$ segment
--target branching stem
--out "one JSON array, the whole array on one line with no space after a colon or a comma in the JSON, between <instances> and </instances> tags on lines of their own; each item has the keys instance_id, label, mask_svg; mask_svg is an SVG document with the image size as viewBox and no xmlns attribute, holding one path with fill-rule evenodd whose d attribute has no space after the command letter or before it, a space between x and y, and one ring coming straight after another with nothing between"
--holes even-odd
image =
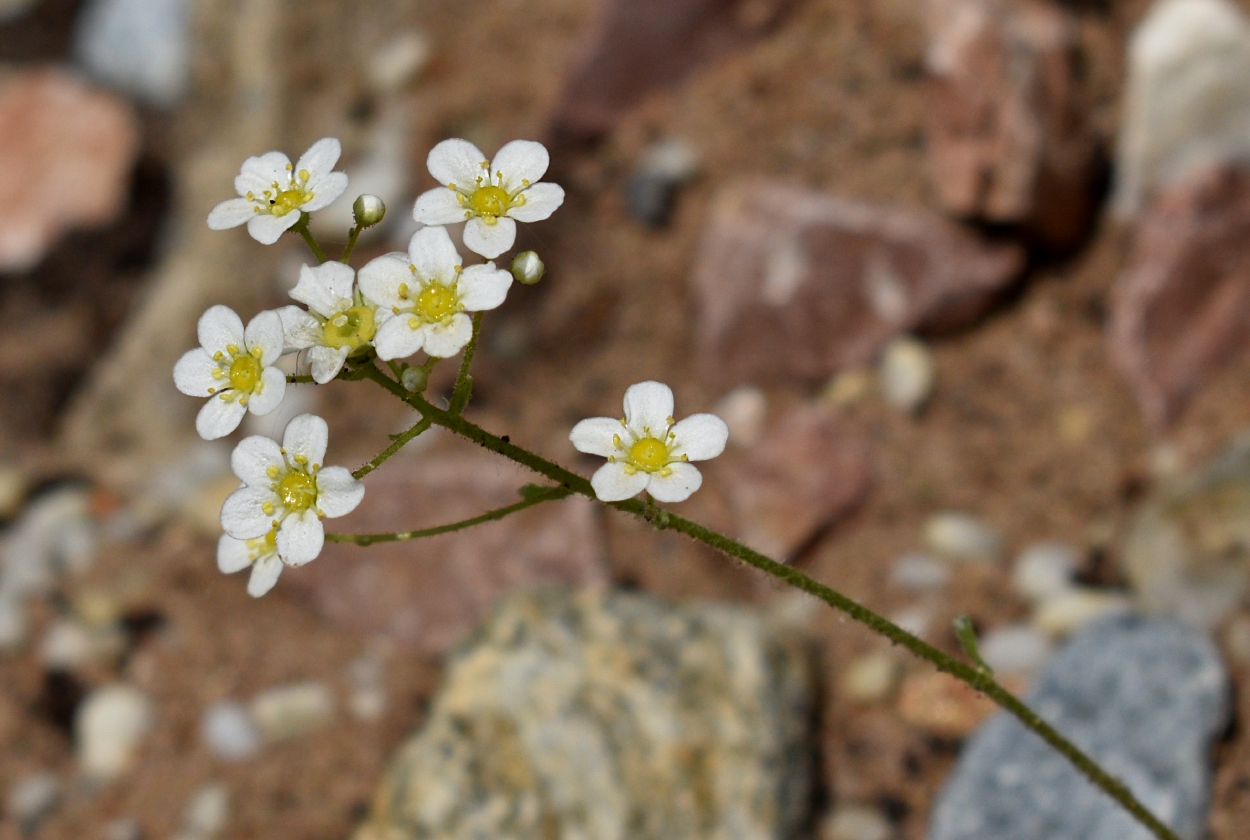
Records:
<instances>
[{"instance_id":1,"label":"branching stem","mask_svg":"<svg viewBox=\"0 0 1250 840\"><path fill-rule=\"evenodd\" d=\"M325 263L327 259L323 251L312 235L309 229L309 225L310 215L306 212L301 211L301 216L299 221L290 229L302 237L312 253L319 263Z\"/></svg>"}]
</instances>

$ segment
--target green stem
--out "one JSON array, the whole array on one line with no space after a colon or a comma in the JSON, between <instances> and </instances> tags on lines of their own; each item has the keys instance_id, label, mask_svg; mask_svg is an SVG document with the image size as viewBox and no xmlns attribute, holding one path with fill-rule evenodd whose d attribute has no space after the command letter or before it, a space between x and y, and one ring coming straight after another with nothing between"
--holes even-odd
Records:
<instances>
[{"instance_id":1,"label":"green stem","mask_svg":"<svg viewBox=\"0 0 1250 840\"><path fill-rule=\"evenodd\" d=\"M475 517L456 522L424 529L404 532L372 534L326 534L325 539L331 542L353 543L362 546L369 546L377 543L401 541L433 536L465 529L480 524L501 519L511 514L545 502L565 498L570 495L570 491L563 487L552 487L532 494L520 501L508 506L492 510Z\"/></svg>"},{"instance_id":2,"label":"green stem","mask_svg":"<svg viewBox=\"0 0 1250 840\"><path fill-rule=\"evenodd\" d=\"M752 566L819 599L989 697L1066 758L1094 784L1124 808L1160 840L1181 840L1178 836L1152 814L1121 781L1110 774L1001 685L990 674L958 660L909 633L886 618L798 570L774 560L708 528L635 498L607 505L642 518L658 527L677 531ZM417 394L411 394L372 365L361 372L364 378L371 379L417 410L430 421L557 482L566 490L597 499L587 479L489 432L449 410L441 410Z\"/></svg>"},{"instance_id":3,"label":"green stem","mask_svg":"<svg viewBox=\"0 0 1250 840\"><path fill-rule=\"evenodd\" d=\"M359 480L373 471L396 453L411 440L428 430L432 426L432 421L424 417L422 419L401 434L395 436L391 444L375 457L352 473L353 477Z\"/></svg>"},{"instance_id":4,"label":"green stem","mask_svg":"<svg viewBox=\"0 0 1250 840\"><path fill-rule=\"evenodd\" d=\"M472 379L470 372L484 312L475 312L472 317L472 337L465 347L449 407L450 412L457 415L461 414L467 406L472 393Z\"/></svg>"},{"instance_id":5,"label":"green stem","mask_svg":"<svg viewBox=\"0 0 1250 840\"><path fill-rule=\"evenodd\" d=\"M290 229L302 237L312 253L319 263L325 263L327 259L323 251L312 235L309 229L309 225L310 215L306 212L301 211L301 219Z\"/></svg>"},{"instance_id":6,"label":"green stem","mask_svg":"<svg viewBox=\"0 0 1250 840\"><path fill-rule=\"evenodd\" d=\"M349 232L349 238L343 254L338 261L347 265L353 252L362 229L358 226L353 226Z\"/></svg>"},{"instance_id":7,"label":"green stem","mask_svg":"<svg viewBox=\"0 0 1250 840\"><path fill-rule=\"evenodd\" d=\"M304 375L288 374L286 377L286 381L290 384L307 384L314 383L314 378L310 375Z\"/></svg>"}]
</instances>

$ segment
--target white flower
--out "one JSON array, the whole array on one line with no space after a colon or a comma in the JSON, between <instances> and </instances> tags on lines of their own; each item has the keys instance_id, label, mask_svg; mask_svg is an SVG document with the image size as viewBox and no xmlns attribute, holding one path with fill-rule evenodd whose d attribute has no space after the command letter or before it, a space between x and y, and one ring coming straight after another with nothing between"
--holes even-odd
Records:
<instances>
[{"instance_id":1,"label":"white flower","mask_svg":"<svg viewBox=\"0 0 1250 840\"><path fill-rule=\"evenodd\" d=\"M294 166L285 154L275 151L246 159L235 181L235 189L240 197L224 201L215 206L208 216L208 226L214 230L224 230L247 223L249 234L259 242L266 245L275 243L283 233L299 222L302 212L312 212L328 206L347 189L348 179L344 172L331 172L341 153L341 145L336 138L324 138L309 148Z\"/></svg>"},{"instance_id":2,"label":"white flower","mask_svg":"<svg viewBox=\"0 0 1250 840\"><path fill-rule=\"evenodd\" d=\"M458 353L472 337L472 319L464 313L493 309L503 302L513 279L511 274L490 262L465 268L446 230L441 227L428 227L417 232L410 241L408 256L397 253L376 258L360 269L358 281L365 298L393 313L378 329L374 343L379 359L386 360L404 358L422 349L431 357L447 358Z\"/></svg>"},{"instance_id":3,"label":"white flower","mask_svg":"<svg viewBox=\"0 0 1250 840\"><path fill-rule=\"evenodd\" d=\"M598 498L607 502L627 499L644 490L660 502L680 502L689 497L702 483L701 472L688 462L711 459L723 452L728 436L728 428L720 418L711 414L695 414L676 424L673 417L674 403L672 390L661 382L648 381L633 385L625 392L623 421L602 417L583 420L573 428L569 438L578 451L605 457L609 460L590 480Z\"/></svg>"},{"instance_id":4,"label":"white flower","mask_svg":"<svg viewBox=\"0 0 1250 840\"><path fill-rule=\"evenodd\" d=\"M196 429L203 439L211 441L235 431L248 409L255 415L264 415L274 410L283 401L286 385L285 373L272 365L284 350L283 326L279 315L272 311L264 311L255 316L245 329L239 316L227 306L217 305L207 310L198 321L198 336L202 347L186 352L175 365L173 374L176 386L183 394L209 398L197 416Z\"/></svg>"},{"instance_id":5,"label":"white flower","mask_svg":"<svg viewBox=\"0 0 1250 840\"><path fill-rule=\"evenodd\" d=\"M343 263L328 262L313 268L306 265L301 267L299 282L290 293L291 297L307 305L308 312L293 305L277 310L282 322L288 350L308 350L313 380L320 384L328 382L336 376L349 355L363 347L371 346L379 325L391 316L391 309L381 309L365 299L356 287L354 270Z\"/></svg>"},{"instance_id":6,"label":"white flower","mask_svg":"<svg viewBox=\"0 0 1250 840\"><path fill-rule=\"evenodd\" d=\"M323 517L340 517L355 509L363 497L366 488L343 467L322 467L328 436L327 422L315 415L303 414L292 419L285 429L282 445L265 436L252 436L241 441L232 454L232 469L244 484L224 502L220 522L227 535L238 540L255 540L275 531L274 543L278 557L288 566L298 566L309 562L320 553L324 540Z\"/></svg>"},{"instance_id":7,"label":"white flower","mask_svg":"<svg viewBox=\"0 0 1250 840\"><path fill-rule=\"evenodd\" d=\"M239 540L223 533L219 540L217 554L218 569L223 573L232 574L250 566L252 570L247 588L248 594L258 598L265 594L275 585L284 565L277 552L276 542L277 530L272 528L264 536L247 540Z\"/></svg>"},{"instance_id":8,"label":"white flower","mask_svg":"<svg viewBox=\"0 0 1250 840\"><path fill-rule=\"evenodd\" d=\"M491 162L473 144L461 139L449 139L436 144L427 157L429 172L444 186L426 192L419 197L414 208L414 220L429 225L446 225L465 220L464 243L472 251L491 260L511 248L515 241L516 221L535 222L548 218L564 201L564 190L556 184L539 182L549 165L549 153L540 143L522 140L512 141L499 150Z\"/></svg>"}]
</instances>

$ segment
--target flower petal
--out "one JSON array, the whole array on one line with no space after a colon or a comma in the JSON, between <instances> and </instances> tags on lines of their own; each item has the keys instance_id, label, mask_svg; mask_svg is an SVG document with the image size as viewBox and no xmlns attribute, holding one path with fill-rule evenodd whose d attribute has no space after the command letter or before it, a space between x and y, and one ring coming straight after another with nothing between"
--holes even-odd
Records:
<instances>
[{"instance_id":1,"label":"flower petal","mask_svg":"<svg viewBox=\"0 0 1250 840\"><path fill-rule=\"evenodd\" d=\"M245 346L249 351L258 347L263 351L259 361L263 367L268 367L279 358L284 347L284 334L281 318L276 311L267 310L259 313L250 321L245 331Z\"/></svg>"},{"instance_id":2,"label":"flower petal","mask_svg":"<svg viewBox=\"0 0 1250 840\"><path fill-rule=\"evenodd\" d=\"M626 472L624 463L617 462L604 465L591 477L591 483L598 499L605 502L620 501L633 497L646 488L649 477L645 472L637 471L632 474Z\"/></svg>"},{"instance_id":3,"label":"flower petal","mask_svg":"<svg viewBox=\"0 0 1250 840\"><path fill-rule=\"evenodd\" d=\"M467 222L463 235L464 243L468 249L488 259L493 259L511 248L515 242L516 228L515 222L507 217L498 217L493 224L487 224L482 218L474 217Z\"/></svg>"},{"instance_id":4,"label":"flower petal","mask_svg":"<svg viewBox=\"0 0 1250 840\"><path fill-rule=\"evenodd\" d=\"M462 273L457 287L461 303L467 311L473 312L494 309L503 303L513 280L511 272L495 268L492 263L469 266Z\"/></svg>"},{"instance_id":5,"label":"flower petal","mask_svg":"<svg viewBox=\"0 0 1250 840\"><path fill-rule=\"evenodd\" d=\"M225 400L219 394L208 399L197 415L196 424L197 433L205 440L215 440L230 434L238 427L247 411L246 407L237 399Z\"/></svg>"},{"instance_id":6,"label":"flower petal","mask_svg":"<svg viewBox=\"0 0 1250 840\"><path fill-rule=\"evenodd\" d=\"M349 347L335 348L324 346L313 346L308 355L311 369L311 374L315 382L319 384L326 384L335 378L341 369L350 351Z\"/></svg>"},{"instance_id":7,"label":"flower petal","mask_svg":"<svg viewBox=\"0 0 1250 840\"><path fill-rule=\"evenodd\" d=\"M365 298L377 306L388 308L399 306L405 302L398 296L398 288L401 283L413 284L413 277L407 255L400 253L391 253L376 258L365 264L358 273L357 278L359 286Z\"/></svg>"},{"instance_id":8,"label":"flower petal","mask_svg":"<svg viewBox=\"0 0 1250 840\"><path fill-rule=\"evenodd\" d=\"M275 310L281 319L284 335L284 351L305 349L314 345L323 340L323 331L320 323L315 318L302 308L292 305L288 305Z\"/></svg>"},{"instance_id":9,"label":"flower petal","mask_svg":"<svg viewBox=\"0 0 1250 840\"><path fill-rule=\"evenodd\" d=\"M273 151L257 157L249 157L244 161L239 175L235 177L234 185L238 196L246 196L248 192L253 192L256 198L261 199L265 190L273 190L276 181L280 188L289 182L289 158L281 152Z\"/></svg>"},{"instance_id":10,"label":"flower petal","mask_svg":"<svg viewBox=\"0 0 1250 840\"><path fill-rule=\"evenodd\" d=\"M728 438L728 429L726 423L716 415L702 413L689 416L678 423L670 430L674 436L674 444L670 451L671 455L677 457L684 455L691 461L700 461L716 457L723 452Z\"/></svg>"},{"instance_id":11,"label":"flower petal","mask_svg":"<svg viewBox=\"0 0 1250 840\"><path fill-rule=\"evenodd\" d=\"M319 140L310 147L299 159L294 168L297 178L301 171L307 171L309 175L309 184L313 183L319 180L331 172L341 156L341 144L337 138L327 137Z\"/></svg>"},{"instance_id":12,"label":"flower petal","mask_svg":"<svg viewBox=\"0 0 1250 840\"><path fill-rule=\"evenodd\" d=\"M524 191L525 202L521 205L510 208L507 214L510 218L526 223L540 221L549 217L564 202L565 192L561 186L551 183L538 183Z\"/></svg>"},{"instance_id":13,"label":"flower petal","mask_svg":"<svg viewBox=\"0 0 1250 840\"><path fill-rule=\"evenodd\" d=\"M271 466L285 472L286 465L278 443L270 438L260 435L254 435L244 439L234 449L231 456L231 468L234 473L246 486L262 489L270 489L275 479L268 472Z\"/></svg>"},{"instance_id":14,"label":"flower petal","mask_svg":"<svg viewBox=\"0 0 1250 840\"><path fill-rule=\"evenodd\" d=\"M285 373L278 368L272 366L263 369L261 387L252 394L248 401L247 408L253 415L262 416L268 414L277 408L284 399L287 382Z\"/></svg>"},{"instance_id":15,"label":"flower petal","mask_svg":"<svg viewBox=\"0 0 1250 840\"><path fill-rule=\"evenodd\" d=\"M257 214L247 223L249 235L261 244L270 245L276 243L283 233L298 223L301 215L298 210L289 212L282 216L277 216L266 213Z\"/></svg>"},{"instance_id":16,"label":"flower petal","mask_svg":"<svg viewBox=\"0 0 1250 840\"><path fill-rule=\"evenodd\" d=\"M210 229L219 231L233 228L245 224L257 215L255 205L243 197L221 201L211 210L207 218L207 224Z\"/></svg>"},{"instance_id":17,"label":"flower petal","mask_svg":"<svg viewBox=\"0 0 1250 840\"><path fill-rule=\"evenodd\" d=\"M355 479L346 468L335 466L323 468L317 475L316 482L318 492L317 499L317 507L325 517L333 518L345 515L355 509L360 503L365 493L365 487L363 483Z\"/></svg>"},{"instance_id":18,"label":"flower petal","mask_svg":"<svg viewBox=\"0 0 1250 840\"><path fill-rule=\"evenodd\" d=\"M456 223L465 220L467 210L461 205L457 192L446 187L436 187L419 196L414 206L413 215L415 221L428 225L443 225Z\"/></svg>"},{"instance_id":19,"label":"flower petal","mask_svg":"<svg viewBox=\"0 0 1250 840\"><path fill-rule=\"evenodd\" d=\"M496 154L491 163L491 175L498 179L502 172L503 188L510 194L524 186L525 181L535 185L545 173L549 165L549 153L541 143L525 140L514 140L503 146Z\"/></svg>"},{"instance_id":20,"label":"flower petal","mask_svg":"<svg viewBox=\"0 0 1250 840\"><path fill-rule=\"evenodd\" d=\"M216 389L221 383L211 376L217 366L209 354L203 348L196 348L185 353L174 366L173 375L175 384L179 391L189 396L202 397L210 397L210 389Z\"/></svg>"},{"instance_id":21,"label":"flower petal","mask_svg":"<svg viewBox=\"0 0 1250 840\"><path fill-rule=\"evenodd\" d=\"M651 474L646 489L657 501L668 503L684 501L700 487L703 479L699 469L688 463L678 462L668 465L668 476L662 476L658 473Z\"/></svg>"},{"instance_id":22,"label":"flower petal","mask_svg":"<svg viewBox=\"0 0 1250 840\"><path fill-rule=\"evenodd\" d=\"M606 457L616 454L621 448L616 445L614 438L629 440L627 429L616 419L603 417L585 419L576 424L570 433L570 440L579 452Z\"/></svg>"},{"instance_id":23,"label":"flower petal","mask_svg":"<svg viewBox=\"0 0 1250 840\"><path fill-rule=\"evenodd\" d=\"M456 313L448 323L433 324L425 327L424 350L428 355L443 358L448 358L457 354L468 342L472 336L472 319L464 313Z\"/></svg>"},{"instance_id":24,"label":"flower petal","mask_svg":"<svg viewBox=\"0 0 1250 840\"><path fill-rule=\"evenodd\" d=\"M200 344L211 356L217 352L227 353L228 346L233 345L241 349L244 345L244 328L240 317L231 309L223 305L216 305L209 308L200 318L197 325L197 333Z\"/></svg>"},{"instance_id":25,"label":"flower petal","mask_svg":"<svg viewBox=\"0 0 1250 840\"><path fill-rule=\"evenodd\" d=\"M468 141L453 138L442 141L433 147L427 157L427 166L431 175L444 186L453 185L469 190L474 188L477 178L484 176L487 159L478 148Z\"/></svg>"},{"instance_id":26,"label":"flower petal","mask_svg":"<svg viewBox=\"0 0 1250 840\"><path fill-rule=\"evenodd\" d=\"M250 576L247 588L248 594L255 598L259 598L271 590L276 583L282 571L284 564L276 553L257 559Z\"/></svg>"},{"instance_id":27,"label":"flower petal","mask_svg":"<svg viewBox=\"0 0 1250 840\"><path fill-rule=\"evenodd\" d=\"M294 458L301 455L305 457L309 465L323 465L328 439L328 427L325 420L313 414L301 414L290 421L285 430L282 445L289 463L296 464Z\"/></svg>"},{"instance_id":28,"label":"flower petal","mask_svg":"<svg viewBox=\"0 0 1250 840\"><path fill-rule=\"evenodd\" d=\"M264 535L270 530L274 517L265 513L261 507L265 502L277 504L277 496L271 491L253 487L243 487L231 494L224 503L221 512L221 524L226 533L234 538L243 540L256 538Z\"/></svg>"},{"instance_id":29,"label":"flower petal","mask_svg":"<svg viewBox=\"0 0 1250 840\"><path fill-rule=\"evenodd\" d=\"M624 399L624 409L626 424L635 435L640 437L647 433L648 429L657 434L662 433L674 411L674 400L672 391L667 385L653 380L631 385L627 390Z\"/></svg>"},{"instance_id":30,"label":"flower petal","mask_svg":"<svg viewBox=\"0 0 1250 840\"><path fill-rule=\"evenodd\" d=\"M316 558L324 546L324 528L315 511L310 509L286 517L281 524L277 537L278 554L287 565L300 566Z\"/></svg>"},{"instance_id":31,"label":"flower petal","mask_svg":"<svg viewBox=\"0 0 1250 840\"><path fill-rule=\"evenodd\" d=\"M456 267L463 263L445 228L437 226L423 228L412 236L409 245L409 257L419 278L423 280L437 280L448 284L453 279Z\"/></svg>"},{"instance_id":32,"label":"flower petal","mask_svg":"<svg viewBox=\"0 0 1250 840\"><path fill-rule=\"evenodd\" d=\"M250 566L253 560L247 541L236 539L224 533L219 539L217 553L217 564L219 571L225 574L232 574Z\"/></svg>"},{"instance_id":33,"label":"flower petal","mask_svg":"<svg viewBox=\"0 0 1250 840\"><path fill-rule=\"evenodd\" d=\"M355 273L351 267L335 261L325 263L315 267L301 265L298 283L289 293L292 298L307 305L311 310L324 318L328 318L351 305Z\"/></svg>"},{"instance_id":34,"label":"flower petal","mask_svg":"<svg viewBox=\"0 0 1250 840\"><path fill-rule=\"evenodd\" d=\"M348 174L341 172L332 172L323 177L317 184L309 184L314 197L299 209L307 212L314 212L328 206L338 199L347 189L349 181Z\"/></svg>"},{"instance_id":35,"label":"flower petal","mask_svg":"<svg viewBox=\"0 0 1250 840\"><path fill-rule=\"evenodd\" d=\"M374 339L374 346L379 358L384 361L408 357L421 349L425 342L428 328L421 326L414 329L408 325L412 317L403 313L389 320L380 327Z\"/></svg>"}]
</instances>

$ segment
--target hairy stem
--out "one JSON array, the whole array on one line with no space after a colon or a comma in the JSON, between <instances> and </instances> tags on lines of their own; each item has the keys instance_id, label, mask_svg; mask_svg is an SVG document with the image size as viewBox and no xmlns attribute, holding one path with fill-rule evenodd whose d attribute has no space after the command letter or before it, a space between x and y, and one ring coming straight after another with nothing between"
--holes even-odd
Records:
<instances>
[{"instance_id":1,"label":"hairy stem","mask_svg":"<svg viewBox=\"0 0 1250 840\"><path fill-rule=\"evenodd\" d=\"M338 261L347 265L353 252L362 229L358 226L353 226L349 232L349 238L343 254Z\"/></svg>"},{"instance_id":2,"label":"hairy stem","mask_svg":"<svg viewBox=\"0 0 1250 840\"><path fill-rule=\"evenodd\" d=\"M472 337L465 347L449 407L450 412L457 415L461 414L467 406L472 393L472 379L470 372L484 312L475 312L472 317Z\"/></svg>"},{"instance_id":3,"label":"hairy stem","mask_svg":"<svg viewBox=\"0 0 1250 840\"><path fill-rule=\"evenodd\" d=\"M426 431L431 427L432 421L424 417L401 434L395 436L391 444L371 460L353 472L352 476L358 480L370 473L395 454L410 441Z\"/></svg>"},{"instance_id":4,"label":"hairy stem","mask_svg":"<svg viewBox=\"0 0 1250 840\"><path fill-rule=\"evenodd\" d=\"M815 597L989 697L1066 758L1095 785L1124 808L1160 840L1181 840L1153 814L1119 781L1001 685L988 673L958 660L907 631L872 610L798 570L774 560L708 528L636 498L607 505L642 518L658 527L676 531L756 568ZM557 482L563 489L597 499L588 480L505 439L496 436L449 410L441 410L419 395L409 393L374 366L362 370L363 377L371 379L420 412L428 420Z\"/></svg>"},{"instance_id":5,"label":"hairy stem","mask_svg":"<svg viewBox=\"0 0 1250 840\"><path fill-rule=\"evenodd\" d=\"M309 225L310 215L306 212L301 211L301 219L290 229L302 237L312 253L319 263L325 263L327 259L323 251L312 235L309 229Z\"/></svg>"},{"instance_id":6,"label":"hairy stem","mask_svg":"<svg viewBox=\"0 0 1250 840\"><path fill-rule=\"evenodd\" d=\"M520 501L511 505L489 511L474 517L456 522L424 529L403 532L372 534L326 534L325 539L331 542L353 543L362 546L368 546L378 543L410 540L458 531L480 524L501 519L511 514L545 502L566 498L572 493L564 487L551 487L540 490L530 494Z\"/></svg>"}]
</instances>

